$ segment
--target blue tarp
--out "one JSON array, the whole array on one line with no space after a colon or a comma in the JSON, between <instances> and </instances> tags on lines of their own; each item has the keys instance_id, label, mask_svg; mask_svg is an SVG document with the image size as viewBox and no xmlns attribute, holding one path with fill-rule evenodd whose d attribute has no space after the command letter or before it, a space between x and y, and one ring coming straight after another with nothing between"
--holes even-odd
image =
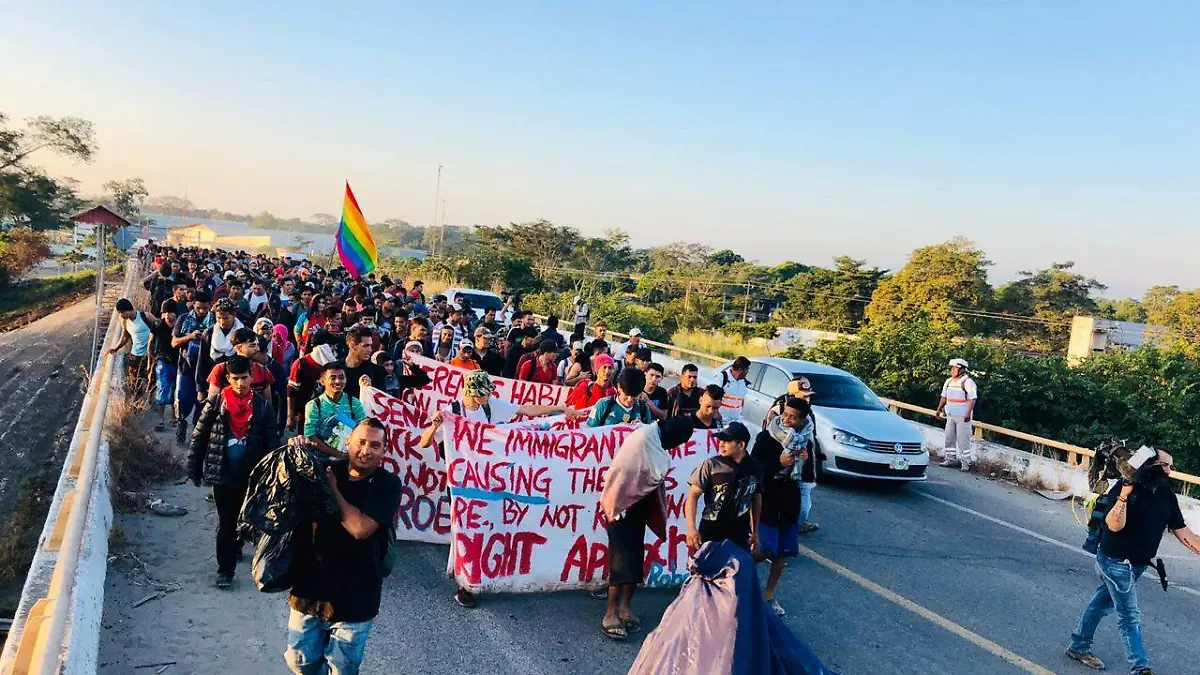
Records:
<instances>
[{"instance_id":1,"label":"blue tarp","mask_svg":"<svg viewBox=\"0 0 1200 675\"><path fill-rule=\"evenodd\" d=\"M794 635L763 599L753 559L740 547L725 541L706 543L690 563L691 576L666 611L660 624L645 641L628 675L834 675L804 643Z\"/></svg>"}]
</instances>

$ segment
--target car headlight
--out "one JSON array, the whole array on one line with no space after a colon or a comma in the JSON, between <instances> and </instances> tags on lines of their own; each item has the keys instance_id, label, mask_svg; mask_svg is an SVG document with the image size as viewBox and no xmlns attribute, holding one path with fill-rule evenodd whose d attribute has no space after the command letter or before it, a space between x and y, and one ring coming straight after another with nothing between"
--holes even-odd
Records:
<instances>
[{"instance_id":1,"label":"car headlight","mask_svg":"<svg viewBox=\"0 0 1200 675\"><path fill-rule=\"evenodd\" d=\"M868 441L862 437L839 429L834 429L831 434L834 441L840 444L865 450L869 450L870 446Z\"/></svg>"}]
</instances>

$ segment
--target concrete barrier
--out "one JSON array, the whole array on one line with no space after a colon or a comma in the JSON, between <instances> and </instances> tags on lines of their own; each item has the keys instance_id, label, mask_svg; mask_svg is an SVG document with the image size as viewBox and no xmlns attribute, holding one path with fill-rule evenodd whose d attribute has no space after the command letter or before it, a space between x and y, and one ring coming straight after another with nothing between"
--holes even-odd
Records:
<instances>
[{"instance_id":1,"label":"concrete barrier","mask_svg":"<svg viewBox=\"0 0 1200 675\"><path fill-rule=\"evenodd\" d=\"M119 340L120 320L114 314L100 347L101 351L73 435L14 619L0 659L0 673L12 675L66 673L83 675L96 673L110 530L114 521L109 484L109 451L103 436L106 410L113 398L123 395L124 353L105 358L105 349ZM140 269L134 258L127 265L124 297L131 297Z\"/></svg>"}]
</instances>

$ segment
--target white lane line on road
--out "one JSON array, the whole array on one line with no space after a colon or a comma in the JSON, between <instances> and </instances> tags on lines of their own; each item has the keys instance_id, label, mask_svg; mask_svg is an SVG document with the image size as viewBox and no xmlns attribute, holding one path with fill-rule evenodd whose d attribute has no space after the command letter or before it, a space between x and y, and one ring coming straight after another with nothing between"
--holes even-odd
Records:
<instances>
[{"instance_id":1,"label":"white lane line on road","mask_svg":"<svg viewBox=\"0 0 1200 675\"><path fill-rule=\"evenodd\" d=\"M1094 559L1094 555L1077 546L1074 546L1012 523L930 494L914 488L911 492L931 500L968 514L972 515L1062 549ZM1171 587L1200 598L1200 591L1187 586L1172 583Z\"/></svg>"},{"instance_id":2,"label":"white lane line on road","mask_svg":"<svg viewBox=\"0 0 1200 675\"><path fill-rule=\"evenodd\" d=\"M799 547L801 554L861 587L909 611L991 653L1033 675L1055 675L1054 671L1049 670L958 624L882 586L873 582L804 546Z\"/></svg>"}]
</instances>

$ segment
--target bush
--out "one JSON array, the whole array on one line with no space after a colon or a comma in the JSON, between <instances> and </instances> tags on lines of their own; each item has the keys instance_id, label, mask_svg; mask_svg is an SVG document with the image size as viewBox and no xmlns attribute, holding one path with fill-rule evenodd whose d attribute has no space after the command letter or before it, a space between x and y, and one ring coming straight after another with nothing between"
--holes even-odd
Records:
<instances>
[{"instance_id":1,"label":"bush","mask_svg":"<svg viewBox=\"0 0 1200 675\"><path fill-rule=\"evenodd\" d=\"M41 261L51 257L52 252L43 233L24 228L17 228L0 234L0 266L3 270L3 275L0 275L0 287L18 282Z\"/></svg>"},{"instance_id":2,"label":"bush","mask_svg":"<svg viewBox=\"0 0 1200 675\"><path fill-rule=\"evenodd\" d=\"M827 341L803 352L805 358L834 365L857 375L882 396L934 408L951 357L959 356L968 360L980 389L977 419L1004 427L1087 447L1110 438L1128 439L1133 445L1148 444L1172 451L1179 470L1194 473L1200 469L1200 432L1191 422L1200 416L1200 359L1183 349L1145 347L1129 353L1120 352L1089 357L1072 369L1062 357L1029 355L982 340L953 341L923 321L868 326L855 340Z\"/></svg>"}]
</instances>

